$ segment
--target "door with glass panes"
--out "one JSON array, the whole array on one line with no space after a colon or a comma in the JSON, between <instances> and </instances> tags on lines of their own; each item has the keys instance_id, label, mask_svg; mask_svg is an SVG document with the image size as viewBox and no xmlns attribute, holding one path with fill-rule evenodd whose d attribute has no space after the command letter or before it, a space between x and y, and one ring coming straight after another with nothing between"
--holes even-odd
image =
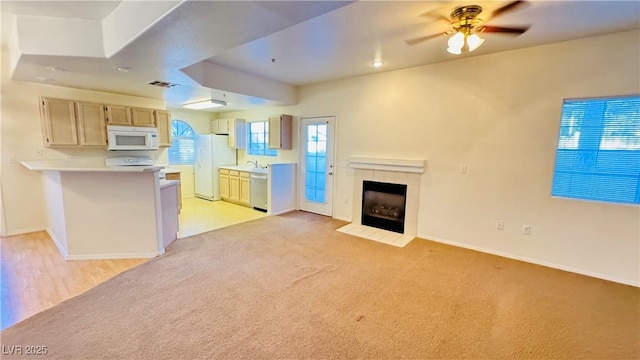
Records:
<instances>
[{"instance_id":1,"label":"door with glass panes","mask_svg":"<svg viewBox=\"0 0 640 360\"><path fill-rule=\"evenodd\" d=\"M319 117L315 118L304 118L300 119L301 136L300 146L301 152L300 195L300 209L306 211L328 216L332 216L333 205L332 200L333 177L334 173L333 155L334 151L334 117Z\"/></svg>"}]
</instances>

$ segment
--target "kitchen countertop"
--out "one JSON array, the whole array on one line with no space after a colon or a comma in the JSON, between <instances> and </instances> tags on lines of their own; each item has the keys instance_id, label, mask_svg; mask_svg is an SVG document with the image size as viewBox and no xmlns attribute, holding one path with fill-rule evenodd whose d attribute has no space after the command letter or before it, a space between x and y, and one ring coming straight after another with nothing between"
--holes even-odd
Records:
<instances>
[{"instance_id":1,"label":"kitchen countertop","mask_svg":"<svg viewBox=\"0 0 640 360\"><path fill-rule=\"evenodd\" d=\"M80 162L51 160L37 160L33 161L20 161L21 164L30 170L35 171L63 171L86 172L153 172L161 170L164 166L114 166L108 167L104 165L100 166L96 164L88 164Z\"/></svg>"},{"instance_id":2,"label":"kitchen countertop","mask_svg":"<svg viewBox=\"0 0 640 360\"><path fill-rule=\"evenodd\" d=\"M226 165L224 166L219 166L219 168L231 170L247 172L258 173L266 174L269 171L265 168L258 168L251 166L244 166L230 165Z\"/></svg>"},{"instance_id":3,"label":"kitchen countertop","mask_svg":"<svg viewBox=\"0 0 640 360\"><path fill-rule=\"evenodd\" d=\"M159 171L166 174L170 174L181 173L182 170L174 169L165 167L165 168L161 170Z\"/></svg>"}]
</instances>

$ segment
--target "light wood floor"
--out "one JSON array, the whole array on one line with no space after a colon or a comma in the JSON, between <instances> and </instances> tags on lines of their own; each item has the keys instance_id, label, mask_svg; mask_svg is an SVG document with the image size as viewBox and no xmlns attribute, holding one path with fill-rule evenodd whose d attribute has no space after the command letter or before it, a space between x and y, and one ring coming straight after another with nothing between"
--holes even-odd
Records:
<instances>
[{"instance_id":1,"label":"light wood floor","mask_svg":"<svg viewBox=\"0 0 640 360\"><path fill-rule=\"evenodd\" d=\"M0 238L0 329L3 329L86 291L120 273L143 263L149 259L97 260L82 260L66 261L45 231ZM179 237L185 237L250 220L266 216L264 213L248 208L220 201L212 202L194 198L184 199L180 219L180 228Z\"/></svg>"}]
</instances>

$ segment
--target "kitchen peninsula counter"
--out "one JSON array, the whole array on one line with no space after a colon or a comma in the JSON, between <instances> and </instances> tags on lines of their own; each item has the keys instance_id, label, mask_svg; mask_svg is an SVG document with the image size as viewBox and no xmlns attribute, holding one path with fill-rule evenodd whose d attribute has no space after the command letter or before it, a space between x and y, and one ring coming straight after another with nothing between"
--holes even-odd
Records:
<instances>
[{"instance_id":1,"label":"kitchen peninsula counter","mask_svg":"<svg viewBox=\"0 0 640 360\"><path fill-rule=\"evenodd\" d=\"M67 260L135 258L150 258L163 254L165 246L175 239L175 235L168 234L166 230L166 213L175 211L177 223L177 209L170 209L176 205L162 201L161 191L176 191L177 181L160 181L159 172L163 166L101 166L97 164L68 161L22 161L22 165L31 170L42 172L48 217L47 231ZM175 192L166 198L176 197Z\"/></svg>"}]
</instances>

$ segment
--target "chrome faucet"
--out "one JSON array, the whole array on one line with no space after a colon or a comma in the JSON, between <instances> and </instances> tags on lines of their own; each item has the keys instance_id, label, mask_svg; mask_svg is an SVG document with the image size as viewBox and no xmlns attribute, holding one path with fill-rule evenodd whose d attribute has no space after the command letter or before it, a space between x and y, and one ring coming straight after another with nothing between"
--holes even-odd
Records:
<instances>
[{"instance_id":1,"label":"chrome faucet","mask_svg":"<svg viewBox=\"0 0 640 360\"><path fill-rule=\"evenodd\" d=\"M256 161L247 161L247 163L253 164L255 168L256 168L260 167L258 165L257 159Z\"/></svg>"}]
</instances>

